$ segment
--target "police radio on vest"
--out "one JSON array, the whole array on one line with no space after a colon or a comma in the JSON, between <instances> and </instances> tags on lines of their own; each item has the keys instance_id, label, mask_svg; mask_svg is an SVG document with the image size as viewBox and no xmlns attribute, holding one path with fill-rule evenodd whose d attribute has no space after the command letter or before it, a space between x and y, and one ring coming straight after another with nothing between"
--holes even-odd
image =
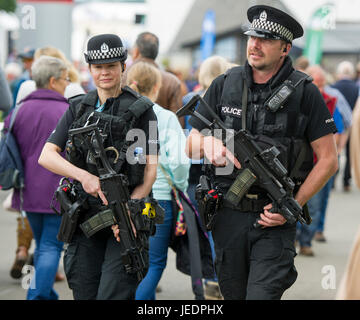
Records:
<instances>
[{"instance_id":1,"label":"police radio on vest","mask_svg":"<svg viewBox=\"0 0 360 320\"><path fill-rule=\"evenodd\" d=\"M265 106L272 112L276 112L279 108L283 108L284 104L295 90L295 88L290 81L286 80L275 92L265 103Z\"/></svg>"}]
</instances>

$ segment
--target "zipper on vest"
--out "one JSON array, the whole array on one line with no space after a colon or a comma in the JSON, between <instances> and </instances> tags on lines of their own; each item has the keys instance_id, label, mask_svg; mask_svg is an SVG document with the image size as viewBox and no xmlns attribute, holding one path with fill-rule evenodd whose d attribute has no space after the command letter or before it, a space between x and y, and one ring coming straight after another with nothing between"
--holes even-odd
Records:
<instances>
[{"instance_id":1,"label":"zipper on vest","mask_svg":"<svg viewBox=\"0 0 360 320\"><path fill-rule=\"evenodd\" d=\"M253 121L257 122L258 120L258 110L260 107L260 105L254 104L253 107L253 111L254 109L253 114Z\"/></svg>"}]
</instances>

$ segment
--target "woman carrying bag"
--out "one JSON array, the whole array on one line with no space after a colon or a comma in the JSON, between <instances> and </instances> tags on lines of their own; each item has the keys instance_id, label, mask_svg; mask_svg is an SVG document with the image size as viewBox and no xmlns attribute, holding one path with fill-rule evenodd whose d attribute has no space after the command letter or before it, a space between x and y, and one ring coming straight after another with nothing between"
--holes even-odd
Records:
<instances>
[{"instance_id":1,"label":"woman carrying bag","mask_svg":"<svg viewBox=\"0 0 360 320\"><path fill-rule=\"evenodd\" d=\"M170 176L172 181L177 188L183 192L187 189L190 164L189 160L185 153L185 143L186 139L177 117L174 113L154 104L153 108L158 120L158 127L160 147L159 165L157 171L157 177L152 189L154 197L165 210L165 216L164 223L160 225L156 225L156 232L154 236L150 237L150 242L149 257L150 261L148 273L139 286L136 293L136 300L155 300L155 296L156 288L166 267L168 248L171 237L173 221L173 216L179 212L173 212L172 205L171 187L162 169ZM156 100L161 84L161 74L156 68L149 64L144 62L139 62L131 67L128 72L127 79L127 84L134 90L154 101Z\"/></svg>"}]
</instances>

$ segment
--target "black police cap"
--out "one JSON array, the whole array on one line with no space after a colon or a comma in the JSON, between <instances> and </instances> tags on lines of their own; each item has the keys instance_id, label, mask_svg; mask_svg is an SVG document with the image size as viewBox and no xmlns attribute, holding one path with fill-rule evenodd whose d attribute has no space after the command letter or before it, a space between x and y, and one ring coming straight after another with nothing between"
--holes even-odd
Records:
<instances>
[{"instance_id":1,"label":"black police cap","mask_svg":"<svg viewBox=\"0 0 360 320\"><path fill-rule=\"evenodd\" d=\"M248 19L251 23L250 28L244 33L247 35L258 37L273 39L281 39L287 42L291 43L293 39L303 36L304 31L300 24L292 17L286 13L278 9L269 6L261 5L257 5L249 8L247 12Z\"/></svg>"},{"instance_id":2,"label":"black police cap","mask_svg":"<svg viewBox=\"0 0 360 320\"><path fill-rule=\"evenodd\" d=\"M89 39L87 46L87 53L84 53L85 59L87 63L92 64L99 64L110 63L118 61L124 62L127 57L127 51L122 42L119 36L112 34L100 34L93 37Z\"/></svg>"}]
</instances>

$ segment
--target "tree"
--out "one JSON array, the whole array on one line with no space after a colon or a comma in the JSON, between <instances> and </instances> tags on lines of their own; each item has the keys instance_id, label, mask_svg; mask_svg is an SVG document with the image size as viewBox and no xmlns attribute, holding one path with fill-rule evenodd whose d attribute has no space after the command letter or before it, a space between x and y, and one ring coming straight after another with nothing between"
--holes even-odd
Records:
<instances>
[{"instance_id":1,"label":"tree","mask_svg":"<svg viewBox=\"0 0 360 320\"><path fill-rule=\"evenodd\" d=\"M0 0L0 10L4 10L8 12L15 12L16 6L16 0Z\"/></svg>"}]
</instances>

